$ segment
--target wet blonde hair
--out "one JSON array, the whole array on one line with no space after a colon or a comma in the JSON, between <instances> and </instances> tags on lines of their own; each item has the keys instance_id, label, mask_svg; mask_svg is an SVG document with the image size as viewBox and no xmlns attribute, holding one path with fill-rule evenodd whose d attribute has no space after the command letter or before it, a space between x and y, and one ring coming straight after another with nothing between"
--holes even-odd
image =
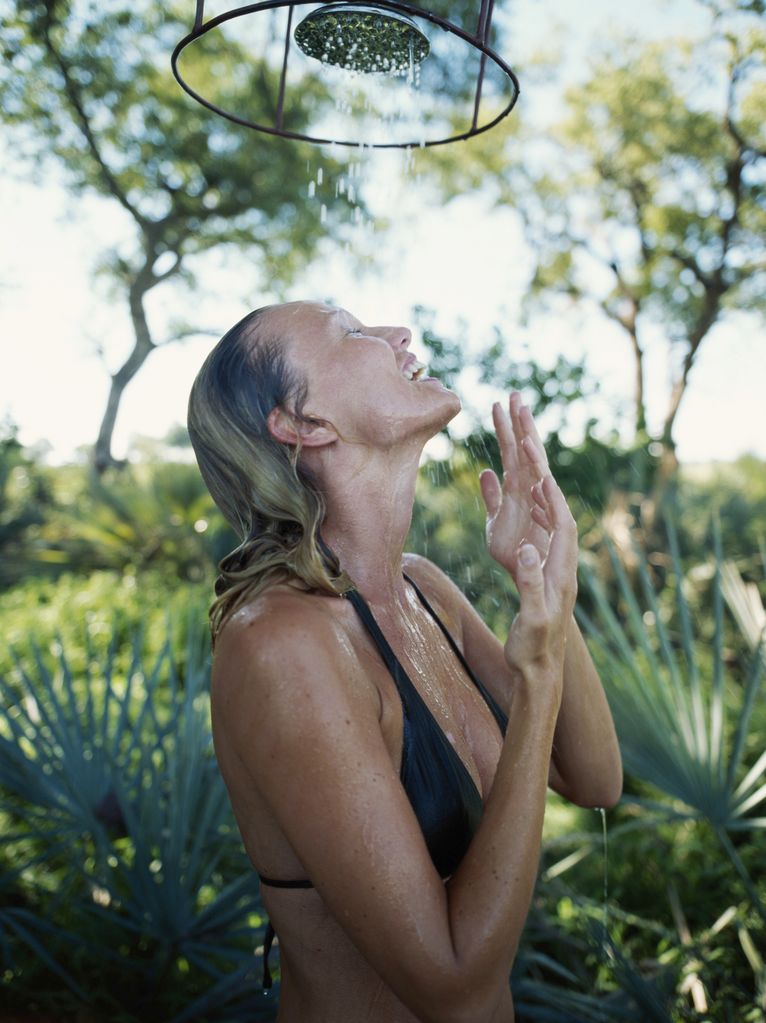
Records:
<instances>
[{"instance_id":1,"label":"wet blonde hair","mask_svg":"<svg viewBox=\"0 0 766 1023\"><path fill-rule=\"evenodd\" d=\"M188 405L188 430L202 476L216 504L242 540L239 545L221 560L210 617L213 644L226 621L238 608L276 583L293 580L305 587L340 595L352 585L319 535L325 512L325 500L312 477L299 463L300 445L292 446L277 441L268 430L267 417L274 408L283 407L298 421L306 421L302 411L308 392L307 382L286 358L284 341L268 331L264 317L268 307L249 313L223 336L205 361L194 382Z\"/></svg>"}]
</instances>

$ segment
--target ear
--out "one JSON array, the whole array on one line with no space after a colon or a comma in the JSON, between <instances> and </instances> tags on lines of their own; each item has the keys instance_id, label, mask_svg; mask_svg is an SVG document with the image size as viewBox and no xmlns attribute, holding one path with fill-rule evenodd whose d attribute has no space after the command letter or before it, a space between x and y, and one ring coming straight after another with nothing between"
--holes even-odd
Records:
<instances>
[{"instance_id":1,"label":"ear","mask_svg":"<svg viewBox=\"0 0 766 1023\"><path fill-rule=\"evenodd\" d=\"M267 424L270 434L278 441L294 447L300 443L300 447L317 447L326 446L336 441L338 437L334 429L330 424L320 420L297 420L290 412L278 407L271 410L267 418Z\"/></svg>"}]
</instances>

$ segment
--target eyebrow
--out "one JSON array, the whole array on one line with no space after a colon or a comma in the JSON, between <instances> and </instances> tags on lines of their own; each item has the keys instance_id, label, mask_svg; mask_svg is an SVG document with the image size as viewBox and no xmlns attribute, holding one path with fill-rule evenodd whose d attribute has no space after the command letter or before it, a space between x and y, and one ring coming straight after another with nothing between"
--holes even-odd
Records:
<instances>
[{"instance_id":1,"label":"eyebrow","mask_svg":"<svg viewBox=\"0 0 766 1023\"><path fill-rule=\"evenodd\" d=\"M340 326L348 332L360 329L364 326L358 319L354 317L345 309L336 309L336 315Z\"/></svg>"}]
</instances>

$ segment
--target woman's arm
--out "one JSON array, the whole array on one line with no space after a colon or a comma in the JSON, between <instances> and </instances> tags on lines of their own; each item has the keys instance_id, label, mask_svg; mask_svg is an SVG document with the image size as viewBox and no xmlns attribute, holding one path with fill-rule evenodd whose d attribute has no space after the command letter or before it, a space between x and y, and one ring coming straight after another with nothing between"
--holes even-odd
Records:
<instances>
[{"instance_id":1,"label":"woman's arm","mask_svg":"<svg viewBox=\"0 0 766 1023\"><path fill-rule=\"evenodd\" d=\"M551 784L560 794L582 806L611 807L619 800L622 789L622 766L619 746L607 701L596 670L575 620L572 616L566 625L566 645L564 663L564 691L554 738L551 777ZM498 438L504 453L504 464L512 467L517 477L516 483L505 484L517 492L517 500L527 502L530 517L517 519L544 558L546 553L546 538L549 527L545 502L542 498L541 477L550 472L544 447L530 410L522 404L517 392L510 397L508 415L498 404L493 411ZM497 514L492 518L498 483L492 472L482 474L482 491L489 504L488 539L492 556L513 574L515 545L509 546L508 538L495 536Z\"/></svg>"},{"instance_id":2,"label":"woman's arm","mask_svg":"<svg viewBox=\"0 0 766 1023\"><path fill-rule=\"evenodd\" d=\"M482 821L458 870L446 885L439 878L382 736L377 702L363 678L353 677L341 635L334 635L320 606L296 616L293 605L273 601L263 613L231 622L219 639L214 673L213 708L217 752L230 788L256 786L328 908L378 974L423 1023L487 1023L507 993L509 975L536 878L551 748L561 697L565 623L571 614L575 591L576 531L560 492L550 476L545 483L553 539L544 569L534 548L530 565L520 563L516 579L522 604L511 629L507 663L516 687L506 738Z\"/></svg>"},{"instance_id":3,"label":"woman's arm","mask_svg":"<svg viewBox=\"0 0 766 1023\"><path fill-rule=\"evenodd\" d=\"M572 617L568 624L564 668L564 683L562 700L554 735L551 784L554 789L566 798L580 806L609 808L618 802L622 793L622 764L620 750L610 710L599 678L576 621Z\"/></svg>"},{"instance_id":4,"label":"woman's arm","mask_svg":"<svg viewBox=\"0 0 766 1023\"><path fill-rule=\"evenodd\" d=\"M619 746L603 688L579 628L572 616L567 623L563 673L563 696L555 730L549 782L556 791L580 806L611 807L619 800L622 789L622 767ZM529 410L522 405L517 392L510 397L508 414L497 404L492 413L505 470L502 485L493 472L482 473L481 483L488 514L487 537L492 557L514 577L516 570L516 552L525 541L535 544L544 559L548 552L549 525L540 498L541 480L549 471L544 449ZM506 710L510 706L513 682L502 645L461 592L439 569L426 559L410 556L408 569L429 593L435 593L462 635L464 654L476 673Z\"/></svg>"}]
</instances>

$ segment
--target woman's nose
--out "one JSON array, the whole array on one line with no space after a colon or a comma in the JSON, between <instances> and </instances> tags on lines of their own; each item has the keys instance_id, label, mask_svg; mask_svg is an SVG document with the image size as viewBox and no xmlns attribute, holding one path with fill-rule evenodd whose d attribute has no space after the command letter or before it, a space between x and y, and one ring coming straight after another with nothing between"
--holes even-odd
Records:
<instances>
[{"instance_id":1,"label":"woman's nose","mask_svg":"<svg viewBox=\"0 0 766 1023\"><path fill-rule=\"evenodd\" d=\"M388 339L390 344L396 349L403 349L408 347L412 339L412 333L410 329L406 327L392 327L388 329Z\"/></svg>"}]
</instances>

